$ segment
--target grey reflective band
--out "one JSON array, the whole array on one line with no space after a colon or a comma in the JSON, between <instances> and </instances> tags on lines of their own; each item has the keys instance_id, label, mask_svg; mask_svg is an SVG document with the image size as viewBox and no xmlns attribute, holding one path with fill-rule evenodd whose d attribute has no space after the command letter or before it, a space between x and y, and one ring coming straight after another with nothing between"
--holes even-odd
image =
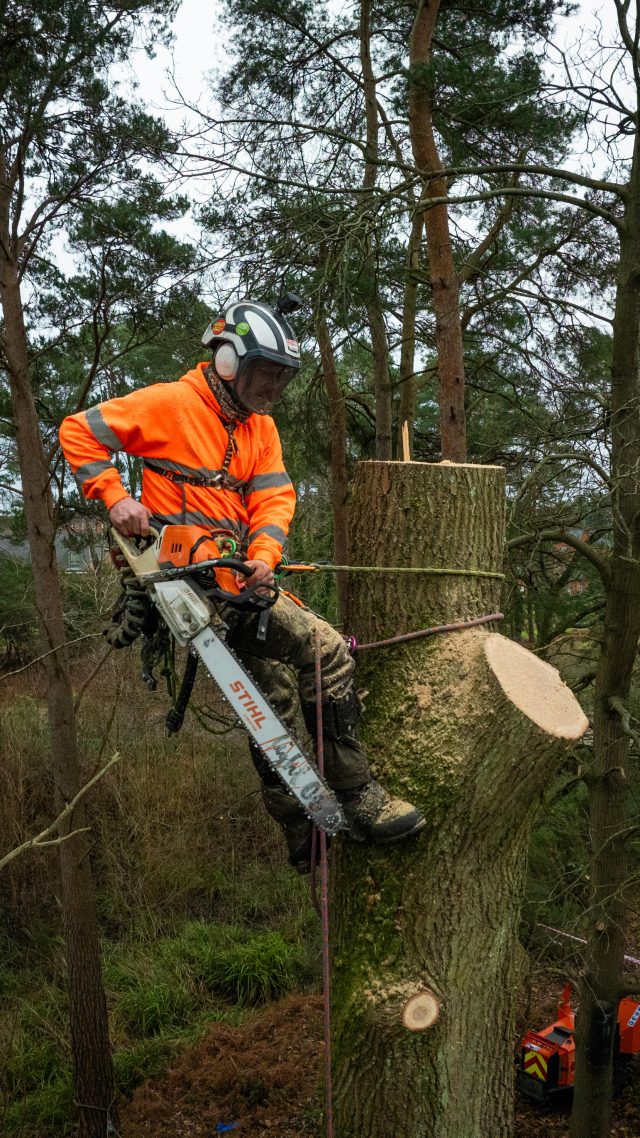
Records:
<instances>
[{"instance_id":1,"label":"grey reflective band","mask_svg":"<svg viewBox=\"0 0 640 1138\"><path fill-rule=\"evenodd\" d=\"M100 405L96 405L85 412L85 418L90 429L96 440L112 451L120 451L122 448L122 443L118 437L107 424L100 409Z\"/></svg>"},{"instance_id":2,"label":"grey reflective band","mask_svg":"<svg viewBox=\"0 0 640 1138\"><path fill-rule=\"evenodd\" d=\"M289 476L286 472L277 472L275 473L263 474L255 476L248 484L245 490L245 497L248 497L251 493L268 489L291 485L291 480Z\"/></svg>"},{"instance_id":3,"label":"grey reflective band","mask_svg":"<svg viewBox=\"0 0 640 1138\"><path fill-rule=\"evenodd\" d=\"M231 530L239 536L246 534L247 527L235 519L209 517L200 512L194 511L188 511L184 513L180 512L173 514L163 514L155 513L151 520L163 525L195 525L203 528Z\"/></svg>"},{"instance_id":4,"label":"grey reflective band","mask_svg":"<svg viewBox=\"0 0 640 1138\"><path fill-rule=\"evenodd\" d=\"M271 537L283 545L285 543L287 535L279 526L273 525L264 525L249 533L248 539L250 544L261 534Z\"/></svg>"},{"instance_id":5,"label":"grey reflective band","mask_svg":"<svg viewBox=\"0 0 640 1138\"><path fill-rule=\"evenodd\" d=\"M94 478L98 476L107 470L114 470L116 469L110 460L98 460L85 464L79 467L75 472L74 476L80 488L86 480Z\"/></svg>"}]
</instances>

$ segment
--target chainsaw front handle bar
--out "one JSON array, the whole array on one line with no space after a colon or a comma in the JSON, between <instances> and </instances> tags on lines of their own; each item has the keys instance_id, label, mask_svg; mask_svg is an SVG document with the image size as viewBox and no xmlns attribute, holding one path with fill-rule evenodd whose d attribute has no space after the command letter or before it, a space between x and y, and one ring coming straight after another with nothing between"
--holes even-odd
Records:
<instances>
[{"instance_id":1,"label":"chainsaw front handle bar","mask_svg":"<svg viewBox=\"0 0 640 1138\"><path fill-rule=\"evenodd\" d=\"M277 584L259 583L249 587L245 587L238 593L231 592L208 580L206 582L208 595L238 607L249 607L268 608L276 603L279 593ZM145 583L152 584L156 582L179 579L189 576L197 575L218 569L225 569L249 578L254 572L241 560L230 557L223 557L203 561L189 566L161 569L145 578Z\"/></svg>"}]
</instances>

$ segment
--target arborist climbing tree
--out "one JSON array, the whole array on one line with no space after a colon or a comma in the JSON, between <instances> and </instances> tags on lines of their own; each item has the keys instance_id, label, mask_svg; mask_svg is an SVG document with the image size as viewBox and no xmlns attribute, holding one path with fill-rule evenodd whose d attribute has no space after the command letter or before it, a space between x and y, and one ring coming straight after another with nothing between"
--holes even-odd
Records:
<instances>
[{"instance_id":1,"label":"arborist climbing tree","mask_svg":"<svg viewBox=\"0 0 640 1138\"><path fill-rule=\"evenodd\" d=\"M390 844L420 832L425 817L407 801L393 797L371 776L368 759L358 734L359 707L353 683L354 661L341 635L290 595L280 592L266 619L259 598L271 589L295 507L295 492L283 463L279 437L270 413L278 397L300 370L300 347L286 316L300 304L292 294L285 294L275 308L248 300L237 302L209 325L201 341L213 355L174 383L159 383L66 418L60 432L62 446L83 494L104 501L112 526L124 537L147 539L151 527L198 526L204 539L215 541L221 554L231 546L244 557L244 575L231 583L237 594L244 590L255 603L224 605L225 638L285 724L292 726L298 700L277 664L287 664L297 672L301 708L313 739L316 719L315 643L320 643L325 774L340 803L349 838ZM300 872L309 871L312 854L312 824L309 815L287 791L264 750L252 738L250 751L261 779L266 809L282 826L292 865ZM128 644L146 622L145 594L125 572L125 587L110 637L116 645ZM124 487L111 455L123 451L142 458L144 467L141 501L134 500Z\"/></svg>"}]
</instances>

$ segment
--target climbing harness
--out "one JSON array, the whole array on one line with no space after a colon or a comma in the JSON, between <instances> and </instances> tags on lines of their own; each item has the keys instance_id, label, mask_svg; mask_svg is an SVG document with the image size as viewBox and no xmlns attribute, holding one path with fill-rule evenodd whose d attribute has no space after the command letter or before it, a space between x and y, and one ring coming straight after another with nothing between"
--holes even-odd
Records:
<instances>
[{"instance_id":1,"label":"climbing harness","mask_svg":"<svg viewBox=\"0 0 640 1138\"><path fill-rule=\"evenodd\" d=\"M222 465L219 470L202 472L182 468L179 464L161 460L147 458L143 460L144 466L179 486L181 491L181 511L182 523L186 524L187 512L186 485L202 488L223 489L234 491L243 496L247 484L229 475L229 467L233 456L238 450L234 434L236 423L224 421L223 424L228 434L228 441Z\"/></svg>"},{"instance_id":2,"label":"climbing harness","mask_svg":"<svg viewBox=\"0 0 640 1138\"><path fill-rule=\"evenodd\" d=\"M182 647L197 654L259 749L266 763L293 797L310 822L332 835L348 827L342 809L334 793L302 750L286 725L265 698L252 677L226 642L228 627L223 617L226 605L260 610L274 605L278 596L277 586L259 582L238 588L237 577L253 577L253 569L237 558L208 557L205 549L201 561L193 563L192 526L164 526L159 535L135 544L114 529L113 537L138 582L146 588L160 627ZM176 726L186 707L185 701L193 678L190 665L170 725ZM226 578L234 590L223 587Z\"/></svg>"}]
</instances>

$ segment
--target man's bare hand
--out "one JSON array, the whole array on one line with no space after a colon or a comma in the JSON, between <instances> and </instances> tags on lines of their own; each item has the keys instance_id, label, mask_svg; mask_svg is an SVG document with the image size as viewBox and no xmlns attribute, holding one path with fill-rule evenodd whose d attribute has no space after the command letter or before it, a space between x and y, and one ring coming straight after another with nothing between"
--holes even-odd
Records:
<instances>
[{"instance_id":1,"label":"man's bare hand","mask_svg":"<svg viewBox=\"0 0 640 1138\"><path fill-rule=\"evenodd\" d=\"M261 585L273 585L274 581L274 577L273 570L264 562L260 560L247 560L245 563L246 567L252 570L251 576L245 577L239 574L237 576L238 583L242 586L247 587L251 587Z\"/></svg>"},{"instance_id":2,"label":"man's bare hand","mask_svg":"<svg viewBox=\"0 0 640 1138\"><path fill-rule=\"evenodd\" d=\"M149 536L149 520L152 514L148 508L131 497L127 497L117 502L109 511L109 516L112 526L125 536Z\"/></svg>"}]
</instances>

